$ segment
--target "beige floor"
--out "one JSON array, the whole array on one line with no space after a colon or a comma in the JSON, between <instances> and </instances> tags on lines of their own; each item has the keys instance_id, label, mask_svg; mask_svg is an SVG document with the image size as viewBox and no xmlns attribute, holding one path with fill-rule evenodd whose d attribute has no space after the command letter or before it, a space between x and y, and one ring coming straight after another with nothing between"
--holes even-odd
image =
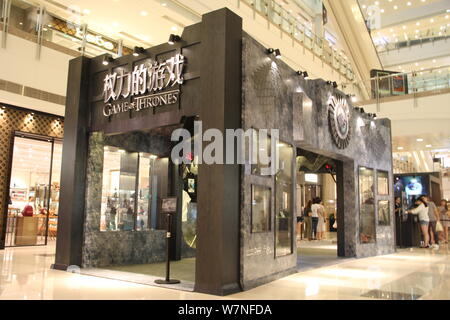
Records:
<instances>
[{"instance_id":1,"label":"beige floor","mask_svg":"<svg viewBox=\"0 0 450 320\"><path fill-rule=\"evenodd\" d=\"M154 264L132 265L121 266L107 267L103 269L105 269L145 275L149 275L161 278L164 278L166 273L166 263L152 263ZM192 283L196 282L195 281L195 258L191 258L187 259L183 259L179 261L172 261L170 265L170 271L171 278Z\"/></svg>"},{"instance_id":2,"label":"beige floor","mask_svg":"<svg viewBox=\"0 0 450 320\"><path fill-rule=\"evenodd\" d=\"M389 299L395 298L400 299L450 299L450 250L445 246L438 251L424 249L404 250L392 255L357 260L353 259L331 266L303 272L287 277L248 291L229 296L227 299L370 299L374 298ZM203 299L213 299L217 297L190 292L167 289L83 275L51 270L50 266L54 259L54 247L39 248L17 248L0 251L0 299L172 299L176 300Z\"/></svg>"}]
</instances>

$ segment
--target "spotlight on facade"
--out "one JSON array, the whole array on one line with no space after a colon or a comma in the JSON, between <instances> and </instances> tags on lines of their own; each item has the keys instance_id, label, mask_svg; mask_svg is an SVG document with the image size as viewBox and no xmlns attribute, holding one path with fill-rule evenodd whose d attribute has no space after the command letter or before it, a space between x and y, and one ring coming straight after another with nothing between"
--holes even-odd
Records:
<instances>
[{"instance_id":1,"label":"spotlight on facade","mask_svg":"<svg viewBox=\"0 0 450 320\"><path fill-rule=\"evenodd\" d=\"M334 88L338 88L338 86L337 82L332 82L333 89Z\"/></svg>"},{"instance_id":2,"label":"spotlight on facade","mask_svg":"<svg viewBox=\"0 0 450 320\"><path fill-rule=\"evenodd\" d=\"M276 49L274 53L276 58L279 59L281 59L282 55L281 56L281 51L278 49Z\"/></svg>"},{"instance_id":3,"label":"spotlight on facade","mask_svg":"<svg viewBox=\"0 0 450 320\"><path fill-rule=\"evenodd\" d=\"M306 71L301 72L303 71L297 71L296 74L303 77L305 80L308 80L309 78L308 72Z\"/></svg>"},{"instance_id":4,"label":"spotlight on facade","mask_svg":"<svg viewBox=\"0 0 450 320\"><path fill-rule=\"evenodd\" d=\"M145 53L145 49L141 47L136 46L134 47L133 56L137 57L141 54Z\"/></svg>"},{"instance_id":5,"label":"spotlight on facade","mask_svg":"<svg viewBox=\"0 0 450 320\"><path fill-rule=\"evenodd\" d=\"M103 59L103 65L107 66L108 65L114 61L114 58L113 57L109 55L105 55Z\"/></svg>"},{"instance_id":6,"label":"spotlight on facade","mask_svg":"<svg viewBox=\"0 0 450 320\"><path fill-rule=\"evenodd\" d=\"M281 59L282 55L281 56L281 51L278 49L269 48L267 51L268 54L273 54L277 59Z\"/></svg>"},{"instance_id":7,"label":"spotlight on facade","mask_svg":"<svg viewBox=\"0 0 450 320\"><path fill-rule=\"evenodd\" d=\"M171 34L169 38L168 43L170 45L174 45L175 43L180 41L181 39L181 37L177 35L173 34Z\"/></svg>"},{"instance_id":8,"label":"spotlight on facade","mask_svg":"<svg viewBox=\"0 0 450 320\"><path fill-rule=\"evenodd\" d=\"M326 81L327 86L328 85L331 85L333 83L330 81Z\"/></svg>"}]
</instances>

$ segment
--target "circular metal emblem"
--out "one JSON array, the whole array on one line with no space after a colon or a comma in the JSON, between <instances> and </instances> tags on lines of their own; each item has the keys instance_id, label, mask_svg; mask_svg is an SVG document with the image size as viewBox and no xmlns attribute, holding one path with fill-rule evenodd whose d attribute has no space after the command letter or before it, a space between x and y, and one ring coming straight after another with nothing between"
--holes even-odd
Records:
<instances>
[{"instance_id":1,"label":"circular metal emblem","mask_svg":"<svg viewBox=\"0 0 450 320\"><path fill-rule=\"evenodd\" d=\"M348 147L350 140L351 131L350 124L350 109L347 101L344 97L340 96L331 96L329 103L328 113L329 121L329 128L334 142L339 149L344 149Z\"/></svg>"}]
</instances>

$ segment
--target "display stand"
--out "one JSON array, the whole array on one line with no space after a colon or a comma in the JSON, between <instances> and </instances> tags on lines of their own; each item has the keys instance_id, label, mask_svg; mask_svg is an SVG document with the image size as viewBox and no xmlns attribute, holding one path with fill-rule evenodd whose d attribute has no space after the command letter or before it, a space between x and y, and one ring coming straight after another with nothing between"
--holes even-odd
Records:
<instances>
[{"instance_id":1,"label":"display stand","mask_svg":"<svg viewBox=\"0 0 450 320\"><path fill-rule=\"evenodd\" d=\"M176 214L176 206L177 198L169 198L167 199L163 199L162 206L162 212L167 214L166 215L167 230L166 237L166 277L163 281L163 279L154 280L156 284L165 285L169 284L169 285L182 283L180 280L170 279L170 240L172 236L171 234L172 216Z\"/></svg>"}]
</instances>

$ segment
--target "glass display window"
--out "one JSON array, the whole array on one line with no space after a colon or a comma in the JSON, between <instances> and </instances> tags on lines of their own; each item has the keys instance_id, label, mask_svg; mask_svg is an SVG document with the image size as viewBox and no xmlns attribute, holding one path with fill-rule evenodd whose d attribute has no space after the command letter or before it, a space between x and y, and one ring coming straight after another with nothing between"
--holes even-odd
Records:
<instances>
[{"instance_id":1,"label":"glass display window","mask_svg":"<svg viewBox=\"0 0 450 320\"><path fill-rule=\"evenodd\" d=\"M246 154L249 154L253 164L251 171L253 175L268 175L263 173L268 171L271 166L272 146L271 147L272 142L271 138L262 131L254 130L252 138L253 138L253 143L252 150ZM256 158L256 161L252 160Z\"/></svg>"},{"instance_id":2,"label":"glass display window","mask_svg":"<svg viewBox=\"0 0 450 320\"><path fill-rule=\"evenodd\" d=\"M252 185L252 204L251 208L252 226L252 233L260 233L267 232L271 230L271 195L272 193L270 188L262 186L256 185Z\"/></svg>"},{"instance_id":3,"label":"glass display window","mask_svg":"<svg viewBox=\"0 0 450 320\"><path fill-rule=\"evenodd\" d=\"M360 242L364 244L368 243L372 243L376 242L376 229L375 206L375 198L374 170L364 167L359 167L359 188L360 210Z\"/></svg>"},{"instance_id":4,"label":"glass display window","mask_svg":"<svg viewBox=\"0 0 450 320\"><path fill-rule=\"evenodd\" d=\"M389 176L388 172L384 171L377 171L377 176L378 194L381 195L389 195Z\"/></svg>"},{"instance_id":5,"label":"glass display window","mask_svg":"<svg viewBox=\"0 0 450 320\"><path fill-rule=\"evenodd\" d=\"M104 157L102 191L102 196L100 226L100 231L142 231L150 229L150 215L152 203L152 168L157 157L153 155L145 153L129 152L123 149L107 145L104 149Z\"/></svg>"},{"instance_id":6,"label":"glass display window","mask_svg":"<svg viewBox=\"0 0 450 320\"><path fill-rule=\"evenodd\" d=\"M379 201L378 202L378 224L381 226L390 226L391 224L390 205L390 201L381 200Z\"/></svg>"},{"instance_id":7,"label":"glass display window","mask_svg":"<svg viewBox=\"0 0 450 320\"><path fill-rule=\"evenodd\" d=\"M277 173L275 177L275 187L276 191L275 208L275 249L277 257L289 255L293 253L293 234L294 230L293 225L293 177L294 150L290 145L283 143L277 143Z\"/></svg>"}]
</instances>

